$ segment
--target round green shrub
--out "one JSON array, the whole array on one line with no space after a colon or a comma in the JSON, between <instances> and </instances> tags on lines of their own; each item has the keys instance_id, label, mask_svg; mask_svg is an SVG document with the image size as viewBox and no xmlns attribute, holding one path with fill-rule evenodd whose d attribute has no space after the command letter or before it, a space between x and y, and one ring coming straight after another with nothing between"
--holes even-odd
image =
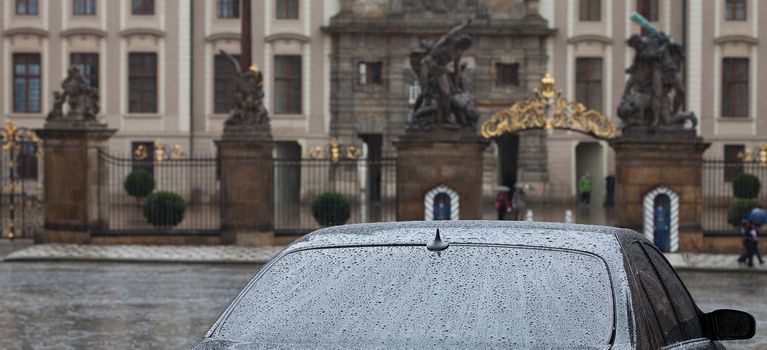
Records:
<instances>
[{"instance_id":1,"label":"round green shrub","mask_svg":"<svg viewBox=\"0 0 767 350\"><path fill-rule=\"evenodd\" d=\"M312 200L311 207L312 215L319 224L326 227L329 226L342 225L350 218L351 212L351 204L349 200L340 193L330 191L321 193Z\"/></svg>"},{"instance_id":2,"label":"round green shrub","mask_svg":"<svg viewBox=\"0 0 767 350\"><path fill-rule=\"evenodd\" d=\"M752 209L757 208L763 208L759 201L754 199L741 199L739 198L734 201L728 209L727 216L727 222L731 225L736 227L740 226L742 220L745 219L748 214Z\"/></svg>"},{"instance_id":3,"label":"round green shrub","mask_svg":"<svg viewBox=\"0 0 767 350\"><path fill-rule=\"evenodd\" d=\"M144 170L134 170L124 179L124 189L130 196L137 197L143 197L147 196L154 191L155 185L155 181L152 174Z\"/></svg>"},{"instance_id":4,"label":"round green shrub","mask_svg":"<svg viewBox=\"0 0 767 350\"><path fill-rule=\"evenodd\" d=\"M759 178L751 174L743 173L738 174L732 183L734 196L737 198L741 198L750 199L758 197L760 190L760 186L761 186Z\"/></svg>"},{"instance_id":5,"label":"round green shrub","mask_svg":"<svg viewBox=\"0 0 767 350\"><path fill-rule=\"evenodd\" d=\"M173 227L180 223L184 217L186 209L186 202L181 196L173 192L159 191L149 195L145 200L143 208L143 214L147 221L153 225L159 227Z\"/></svg>"}]
</instances>

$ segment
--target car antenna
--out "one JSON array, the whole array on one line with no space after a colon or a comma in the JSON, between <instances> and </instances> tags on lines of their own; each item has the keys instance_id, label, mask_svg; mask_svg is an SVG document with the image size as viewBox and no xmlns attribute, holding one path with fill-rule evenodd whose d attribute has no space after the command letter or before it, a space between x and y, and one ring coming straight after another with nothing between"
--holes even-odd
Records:
<instances>
[{"instance_id":1,"label":"car antenna","mask_svg":"<svg viewBox=\"0 0 767 350\"><path fill-rule=\"evenodd\" d=\"M427 245L427 250L432 251L440 252L445 250L449 247L449 243L445 241L442 240L439 229L437 229L435 237L433 241L428 244Z\"/></svg>"}]
</instances>

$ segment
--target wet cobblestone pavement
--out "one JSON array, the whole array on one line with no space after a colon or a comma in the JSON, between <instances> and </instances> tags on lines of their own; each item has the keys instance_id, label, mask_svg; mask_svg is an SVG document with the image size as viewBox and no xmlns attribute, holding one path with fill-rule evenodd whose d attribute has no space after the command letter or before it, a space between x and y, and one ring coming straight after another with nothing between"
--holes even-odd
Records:
<instances>
[{"instance_id":1,"label":"wet cobblestone pavement","mask_svg":"<svg viewBox=\"0 0 767 350\"><path fill-rule=\"evenodd\" d=\"M89 263L7 263L0 263L0 349L183 349L202 335L233 298L259 269L259 265L212 265ZM767 275L746 273L721 273L682 271L681 275L696 300L705 312L718 308L730 308L748 310L757 318L757 337L749 341L724 343L730 349L767 349Z\"/></svg>"},{"instance_id":2,"label":"wet cobblestone pavement","mask_svg":"<svg viewBox=\"0 0 767 350\"><path fill-rule=\"evenodd\" d=\"M183 349L204 333L237 293L259 269L259 265L241 266L77 263L0 263L0 349Z\"/></svg>"}]
</instances>

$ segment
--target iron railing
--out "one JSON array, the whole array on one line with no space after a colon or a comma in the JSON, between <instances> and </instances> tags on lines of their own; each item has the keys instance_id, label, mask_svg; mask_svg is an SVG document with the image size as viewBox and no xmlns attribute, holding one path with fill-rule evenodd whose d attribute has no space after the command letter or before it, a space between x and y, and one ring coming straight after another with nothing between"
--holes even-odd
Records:
<instances>
[{"instance_id":1,"label":"iron railing","mask_svg":"<svg viewBox=\"0 0 767 350\"><path fill-rule=\"evenodd\" d=\"M217 158L195 158L167 159L160 161L150 160L139 160L109 154L102 151L99 155L99 175L102 182L99 187L98 202L100 226L97 233L104 234L154 234L163 233L186 234L217 234L220 228L219 195L219 181L217 175ZM155 191L170 191L180 195L186 201L186 210L181 222L174 226L156 226L150 223L144 213L144 199L129 196L124 187L125 178L134 170L143 170L152 174L155 182Z\"/></svg>"},{"instance_id":2,"label":"iron railing","mask_svg":"<svg viewBox=\"0 0 767 350\"><path fill-rule=\"evenodd\" d=\"M351 202L351 215L347 223L358 223L396 221L396 177L397 161L393 157L377 160L341 160L336 162L326 159L306 159L296 160L278 159L274 161L275 181L275 213L274 226L276 234L302 234L310 232L321 227L312 215L311 202L318 194L328 191L339 192Z\"/></svg>"},{"instance_id":3,"label":"iron railing","mask_svg":"<svg viewBox=\"0 0 767 350\"><path fill-rule=\"evenodd\" d=\"M707 160L703 162L702 181L703 210L701 223L704 234L709 235L739 235L738 230L727 222L728 209L735 200L732 183L736 176L741 173L751 174L759 178L763 188L767 181L767 167L757 162L730 162L718 160ZM762 189L756 198L763 206L767 201L767 192Z\"/></svg>"}]
</instances>

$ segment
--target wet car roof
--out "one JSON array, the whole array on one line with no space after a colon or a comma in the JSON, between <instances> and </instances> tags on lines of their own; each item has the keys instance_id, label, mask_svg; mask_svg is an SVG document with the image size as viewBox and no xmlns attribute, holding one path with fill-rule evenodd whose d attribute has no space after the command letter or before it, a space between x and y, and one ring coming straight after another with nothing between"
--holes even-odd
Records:
<instances>
[{"instance_id":1,"label":"wet car roof","mask_svg":"<svg viewBox=\"0 0 767 350\"><path fill-rule=\"evenodd\" d=\"M517 245L579 250L602 255L606 253L620 253L616 235L638 235L632 231L610 227L570 224L503 221L417 221L413 222L402 222L346 225L321 229L310 234L288 247L284 253L296 250L329 247L369 245L425 245L433 240L437 229L439 229L443 240L449 243L466 244Z\"/></svg>"}]
</instances>

